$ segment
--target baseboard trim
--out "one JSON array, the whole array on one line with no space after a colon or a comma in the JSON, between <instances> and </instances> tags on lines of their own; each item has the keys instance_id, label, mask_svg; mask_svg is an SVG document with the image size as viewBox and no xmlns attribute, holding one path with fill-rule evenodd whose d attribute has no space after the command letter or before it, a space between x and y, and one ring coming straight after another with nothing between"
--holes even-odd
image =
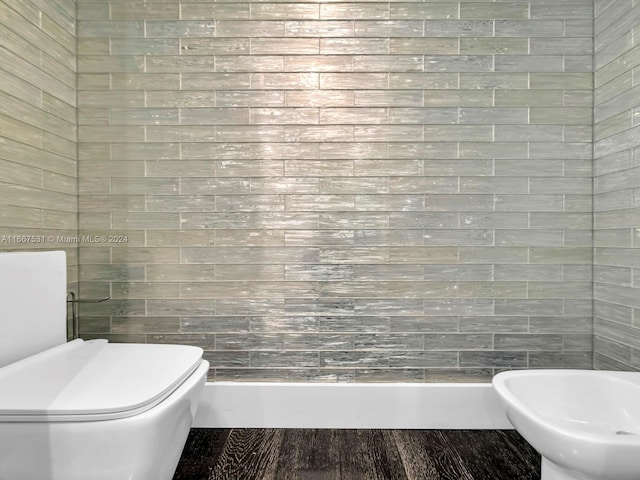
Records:
<instances>
[{"instance_id":1,"label":"baseboard trim","mask_svg":"<svg viewBox=\"0 0 640 480\"><path fill-rule=\"evenodd\" d=\"M511 429L505 410L490 383L471 384L467 383L404 384L386 383L356 384L288 383L228 382L207 382L194 421L194 427L209 428L363 428L426 429Z\"/></svg>"}]
</instances>

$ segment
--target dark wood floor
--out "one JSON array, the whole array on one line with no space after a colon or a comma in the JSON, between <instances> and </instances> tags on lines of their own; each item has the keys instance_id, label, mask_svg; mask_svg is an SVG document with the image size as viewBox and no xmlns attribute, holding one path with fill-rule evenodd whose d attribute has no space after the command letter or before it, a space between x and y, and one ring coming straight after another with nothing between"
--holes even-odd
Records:
<instances>
[{"instance_id":1,"label":"dark wood floor","mask_svg":"<svg viewBox=\"0 0 640 480\"><path fill-rule=\"evenodd\" d=\"M515 431L487 430L364 430L293 429L192 429L173 480L540 480L540 457Z\"/></svg>"}]
</instances>

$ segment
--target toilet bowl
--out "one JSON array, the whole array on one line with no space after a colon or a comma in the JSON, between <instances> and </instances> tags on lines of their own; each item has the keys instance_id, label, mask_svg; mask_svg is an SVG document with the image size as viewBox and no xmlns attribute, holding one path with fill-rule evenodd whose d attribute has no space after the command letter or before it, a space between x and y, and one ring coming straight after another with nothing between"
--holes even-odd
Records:
<instances>
[{"instance_id":1,"label":"toilet bowl","mask_svg":"<svg viewBox=\"0 0 640 480\"><path fill-rule=\"evenodd\" d=\"M187 437L205 380L209 364L201 359L202 352L199 348L164 345L109 344L105 340L89 341L76 340L6 366L0 370L0 480L171 480Z\"/></svg>"},{"instance_id":2,"label":"toilet bowl","mask_svg":"<svg viewBox=\"0 0 640 480\"><path fill-rule=\"evenodd\" d=\"M0 480L171 480L189 432L209 367L200 348L181 345L128 344L109 343L105 340L74 340L66 343L66 260L63 252L22 252L18 253L0 253L0 406Z\"/></svg>"},{"instance_id":3,"label":"toilet bowl","mask_svg":"<svg viewBox=\"0 0 640 480\"><path fill-rule=\"evenodd\" d=\"M623 372L576 370L523 370L498 373L493 379L494 388L506 407L507 416L515 428L542 456L541 480L640 480L640 372Z\"/></svg>"}]
</instances>

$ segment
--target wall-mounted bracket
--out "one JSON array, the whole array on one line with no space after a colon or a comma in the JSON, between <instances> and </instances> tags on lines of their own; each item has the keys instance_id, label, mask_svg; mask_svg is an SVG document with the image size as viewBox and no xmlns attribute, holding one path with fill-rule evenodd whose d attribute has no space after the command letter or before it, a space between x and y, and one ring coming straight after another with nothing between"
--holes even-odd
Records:
<instances>
[{"instance_id":1,"label":"wall-mounted bracket","mask_svg":"<svg viewBox=\"0 0 640 480\"><path fill-rule=\"evenodd\" d=\"M109 296L101 298L95 299L77 299L75 292L69 291L67 294L67 303L71 304L72 316L72 339L76 340L79 336L79 330L77 309L77 305L83 303L101 303L106 301L110 299Z\"/></svg>"}]
</instances>

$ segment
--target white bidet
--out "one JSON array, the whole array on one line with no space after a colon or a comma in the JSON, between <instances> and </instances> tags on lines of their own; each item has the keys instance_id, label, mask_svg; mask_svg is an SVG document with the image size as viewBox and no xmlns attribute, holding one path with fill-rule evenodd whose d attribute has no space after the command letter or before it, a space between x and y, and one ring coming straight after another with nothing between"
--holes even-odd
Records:
<instances>
[{"instance_id":1,"label":"white bidet","mask_svg":"<svg viewBox=\"0 0 640 480\"><path fill-rule=\"evenodd\" d=\"M640 480L640 372L627 372L572 370L522 370L498 373L493 379L494 388L506 406L508 418L516 429L542 456L542 480Z\"/></svg>"}]
</instances>

